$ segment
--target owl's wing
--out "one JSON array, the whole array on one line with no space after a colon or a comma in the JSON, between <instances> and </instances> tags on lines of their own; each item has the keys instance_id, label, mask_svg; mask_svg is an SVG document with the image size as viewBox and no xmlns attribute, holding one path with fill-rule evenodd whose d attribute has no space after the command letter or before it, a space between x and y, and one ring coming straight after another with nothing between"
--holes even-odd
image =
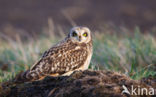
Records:
<instances>
[{"instance_id":1,"label":"owl's wing","mask_svg":"<svg viewBox=\"0 0 156 97\"><path fill-rule=\"evenodd\" d=\"M42 58L30 69L30 73L35 73L41 75L47 75L58 74L60 75L73 70L80 68L85 62L87 58L88 53L87 50L82 47L81 47L77 44L63 44L65 45L60 45L56 47L53 47L49 50L44 53Z\"/></svg>"}]
</instances>

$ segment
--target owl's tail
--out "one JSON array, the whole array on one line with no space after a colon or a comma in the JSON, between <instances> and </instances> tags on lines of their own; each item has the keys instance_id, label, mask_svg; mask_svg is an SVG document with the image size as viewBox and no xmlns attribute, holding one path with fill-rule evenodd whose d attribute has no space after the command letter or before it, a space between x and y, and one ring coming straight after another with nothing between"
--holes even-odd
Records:
<instances>
[{"instance_id":1,"label":"owl's tail","mask_svg":"<svg viewBox=\"0 0 156 97\"><path fill-rule=\"evenodd\" d=\"M24 72L21 72L15 76L14 81L14 82L21 83L31 81L33 79L31 75L29 74L30 72L30 70L28 70Z\"/></svg>"},{"instance_id":2,"label":"owl's tail","mask_svg":"<svg viewBox=\"0 0 156 97\"><path fill-rule=\"evenodd\" d=\"M28 70L27 71L19 73L20 74L17 74L14 80L15 82L19 83L23 82L27 82L41 79L42 75L43 76L41 72L38 73L37 71L33 70L34 71L30 70L32 71Z\"/></svg>"}]
</instances>

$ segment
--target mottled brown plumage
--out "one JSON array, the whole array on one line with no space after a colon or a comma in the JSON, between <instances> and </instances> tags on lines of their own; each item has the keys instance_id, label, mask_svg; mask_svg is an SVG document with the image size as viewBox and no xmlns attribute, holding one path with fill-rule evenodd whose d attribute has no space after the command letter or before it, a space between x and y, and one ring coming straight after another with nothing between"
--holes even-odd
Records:
<instances>
[{"instance_id":1,"label":"mottled brown plumage","mask_svg":"<svg viewBox=\"0 0 156 97\"><path fill-rule=\"evenodd\" d=\"M70 32L66 38L64 40L52 47L43 54L39 61L38 61L27 71L23 73L20 79L31 80L37 80L42 79L46 76L55 76L70 75L73 71L78 70L84 70L88 69L88 65L89 66L92 54L92 43L91 34L89 29L85 27L73 27Z\"/></svg>"}]
</instances>

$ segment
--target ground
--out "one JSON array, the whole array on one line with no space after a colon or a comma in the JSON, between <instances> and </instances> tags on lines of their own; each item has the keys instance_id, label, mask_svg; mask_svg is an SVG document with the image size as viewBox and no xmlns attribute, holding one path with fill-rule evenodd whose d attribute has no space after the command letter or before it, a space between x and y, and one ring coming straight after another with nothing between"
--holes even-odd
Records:
<instances>
[{"instance_id":1,"label":"ground","mask_svg":"<svg viewBox=\"0 0 156 97\"><path fill-rule=\"evenodd\" d=\"M121 94L123 90L123 87L121 86L125 85L128 89L130 89L132 84L136 89L139 85L140 88L146 88L148 89L152 87L152 88L156 88L156 80L151 77L142 79L143 80L133 80L125 75L121 74L117 72L106 71L102 70L104 71L85 70L87 71L78 71L74 72L71 76L53 77L47 77L44 79L40 81L27 82L23 83L22 82L18 83L14 83L13 81L7 82L2 83L1 86L0 92L1 96L8 97L139 97L137 96L125 94ZM153 96L149 96L143 95L144 96L140 96L141 97L151 97Z\"/></svg>"}]
</instances>

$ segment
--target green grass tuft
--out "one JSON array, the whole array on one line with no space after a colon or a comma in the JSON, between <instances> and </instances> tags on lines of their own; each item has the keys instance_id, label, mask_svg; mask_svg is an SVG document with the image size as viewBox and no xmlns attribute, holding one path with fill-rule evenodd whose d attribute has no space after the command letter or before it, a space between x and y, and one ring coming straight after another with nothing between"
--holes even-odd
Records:
<instances>
[{"instance_id":1,"label":"green grass tuft","mask_svg":"<svg viewBox=\"0 0 156 97\"><path fill-rule=\"evenodd\" d=\"M150 75L155 76L156 74L156 42L155 37L149 34L144 35L144 34L139 33L141 32L137 29L136 28L135 34L130 36L122 35L121 36L108 34L104 34L96 32L93 36L93 39L94 51L90 67L89 66L90 69L99 70L103 70L103 69L107 70L116 71L124 73L134 79L139 79L143 77L146 77ZM23 71L27 69L37 61L44 51L51 47L53 45L59 41L57 40L64 39L52 36L46 37L44 36L37 40L31 39L27 42L22 42L19 36L16 41L14 41L10 39L5 39L9 41L0 40L0 45L1 43L0 50L0 82L2 82L10 79L15 76L18 72Z\"/></svg>"}]
</instances>

